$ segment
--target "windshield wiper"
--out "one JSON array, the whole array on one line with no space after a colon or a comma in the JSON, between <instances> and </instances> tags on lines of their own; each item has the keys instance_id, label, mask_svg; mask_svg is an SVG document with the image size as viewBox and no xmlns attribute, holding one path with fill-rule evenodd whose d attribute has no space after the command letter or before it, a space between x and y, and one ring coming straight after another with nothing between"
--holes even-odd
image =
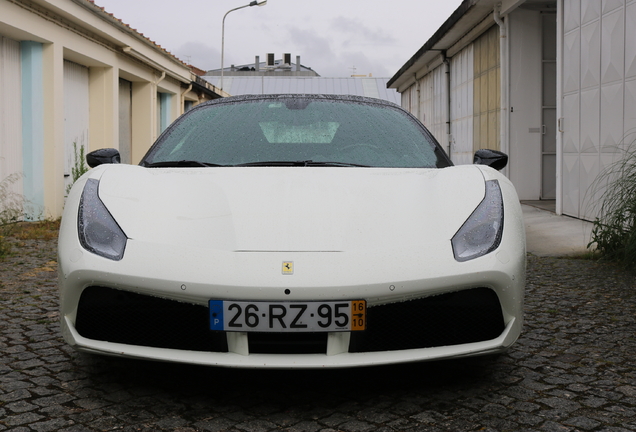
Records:
<instances>
[{"instance_id":1,"label":"windshield wiper","mask_svg":"<svg viewBox=\"0 0 636 432\"><path fill-rule=\"evenodd\" d=\"M337 166L348 167L371 167L368 165L364 165L352 163L344 162L328 162L308 160L302 161L262 161L245 163L234 165L238 167L271 166L328 166L333 167Z\"/></svg>"},{"instance_id":2,"label":"windshield wiper","mask_svg":"<svg viewBox=\"0 0 636 432\"><path fill-rule=\"evenodd\" d=\"M151 168L164 167L219 167L224 165L215 164L211 163L203 162L192 160L180 160L178 161L167 161L151 163L145 163L143 166Z\"/></svg>"},{"instance_id":3,"label":"windshield wiper","mask_svg":"<svg viewBox=\"0 0 636 432\"><path fill-rule=\"evenodd\" d=\"M370 165L366 165L346 162L330 161L307 161L307 166L331 166L354 167L371 167Z\"/></svg>"},{"instance_id":4,"label":"windshield wiper","mask_svg":"<svg viewBox=\"0 0 636 432\"><path fill-rule=\"evenodd\" d=\"M234 165L234 166L239 167L257 167L264 166L262 167L271 166L306 166L308 161L282 161L259 161L243 163Z\"/></svg>"}]
</instances>

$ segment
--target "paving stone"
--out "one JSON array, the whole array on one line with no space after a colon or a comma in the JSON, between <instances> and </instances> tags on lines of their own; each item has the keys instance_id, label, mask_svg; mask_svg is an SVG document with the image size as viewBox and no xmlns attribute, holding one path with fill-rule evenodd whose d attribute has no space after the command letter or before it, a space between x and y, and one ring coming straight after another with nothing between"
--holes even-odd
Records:
<instances>
[{"instance_id":1,"label":"paving stone","mask_svg":"<svg viewBox=\"0 0 636 432\"><path fill-rule=\"evenodd\" d=\"M53 432L58 430L64 427L70 426L73 422L60 418L56 418L58 419L54 419L30 424L29 427L33 429L38 432Z\"/></svg>"},{"instance_id":2,"label":"paving stone","mask_svg":"<svg viewBox=\"0 0 636 432\"><path fill-rule=\"evenodd\" d=\"M553 408L569 412L572 412L580 408L581 404L562 398L547 398L543 399L538 399L537 401L545 404Z\"/></svg>"},{"instance_id":3,"label":"paving stone","mask_svg":"<svg viewBox=\"0 0 636 432\"><path fill-rule=\"evenodd\" d=\"M586 430L591 430L599 426L600 424L599 422L589 418L585 417L574 417L564 421L564 424L574 426L581 429Z\"/></svg>"},{"instance_id":4,"label":"paving stone","mask_svg":"<svg viewBox=\"0 0 636 432\"><path fill-rule=\"evenodd\" d=\"M31 398L31 394L28 390L24 389L20 389L1 395L0 396L0 402L10 402L25 399Z\"/></svg>"},{"instance_id":5,"label":"paving stone","mask_svg":"<svg viewBox=\"0 0 636 432\"><path fill-rule=\"evenodd\" d=\"M336 413L326 418L321 419L321 423L327 425L325 426L333 427L338 426L344 423L352 420L353 419L349 416L345 414L341 413Z\"/></svg>"},{"instance_id":6,"label":"paving stone","mask_svg":"<svg viewBox=\"0 0 636 432\"><path fill-rule=\"evenodd\" d=\"M541 424L544 420L544 418L536 415L531 414L523 412L511 417L511 420L521 425L534 426Z\"/></svg>"},{"instance_id":7,"label":"paving stone","mask_svg":"<svg viewBox=\"0 0 636 432\"><path fill-rule=\"evenodd\" d=\"M277 425L265 420L253 420L248 422L242 423L235 425L235 428L242 431L251 432L265 432L272 431L278 429Z\"/></svg>"},{"instance_id":8,"label":"paving stone","mask_svg":"<svg viewBox=\"0 0 636 432\"><path fill-rule=\"evenodd\" d=\"M546 421L540 428L541 431L552 432L568 432L573 430L573 428L551 421Z\"/></svg>"},{"instance_id":9,"label":"paving stone","mask_svg":"<svg viewBox=\"0 0 636 432\"><path fill-rule=\"evenodd\" d=\"M324 428L316 421L302 421L283 429L287 432L317 432Z\"/></svg>"},{"instance_id":10,"label":"paving stone","mask_svg":"<svg viewBox=\"0 0 636 432\"><path fill-rule=\"evenodd\" d=\"M2 424L3 423L7 426L17 426L35 422L43 418L43 416L34 412L29 412L15 415L10 415L2 419Z\"/></svg>"},{"instance_id":11,"label":"paving stone","mask_svg":"<svg viewBox=\"0 0 636 432\"><path fill-rule=\"evenodd\" d=\"M37 405L30 404L30 403L24 400L14 402L4 405L4 409L14 413L21 413L35 410L39 408Z\"/></svg>"},{"instance_id":12,"label":"paving stone","mask_svg":"<svg viewBox=\"0 0 636 432\"><path fill-rule=\"evenodd\" d=\"M236 423L226 418L216 418L211 420L199 421L193 425L203 431L210 432L218 432L227 430L233 426Z\"/></svg>"},{"instance_id":13,"label":"paving stone","mask_svg":"<svg viewBox=\"0 0 636 432\"><path fill-rule=\"evenodd\" d=\"M174 416L172 417L159 418L157 421L153 422L153 425L161 429L174 430L186 425L187 425L187 421L178 417Z\"/></svg>"},{"instance_id":14,"label":"paving stone","mask_svg":"<svg viewBox=\"0 0 636 432\"><path fill-rule=\"evenodd\" d=\"M83 399L75 400L74 404L81 408L86 409L93 409L102 408L111 404L112 403L104 399L92 398Z\"/></svg>"},{"instance_id":15,"label":"paving stone","mask_svg":"<svg viewBox=\"0 0 636 432\"><path fill-rule=\"evenodd\" d=\"M354 420L356 421L352 421L346 422L338 426L338 429L343 431L350 432L360 432L371 431L377 428L372 424L362 421Z\"/></svg>"},{"instance_id":16,"label":"paving stone","mask_svg":"<svg viewBox=\"0 0 636 432\"><path fill-rule=\"evenodd\" d=\"M63 393L59 393L52 396L41 397L33 400L33 403L37 404L43 407L53 406L56 405L60 405L76 398L72 395Z\"/></svg>"},{"instance_id":17,"label":"paving stone","mask_svg":"<svg viewBox=\"0 0 636 432\"><path fill-rule=\"evenodd\" d=\"M92 429L101 431L121 429L122 421L112 416L108 416L106 415L88 423L87 426Z\"/></svg>"},{"instance_id":18,"label":"paving stone","mask_svg":"<svg viewBox=\"0 0 636 432\"><path fill-rule=\"evenodd\" d=\"M99 432L95 429L90 429L86 427L88 426L82 425L75 425L70 427L59 429L59 432Z\"/></svg>"}]
</instances>

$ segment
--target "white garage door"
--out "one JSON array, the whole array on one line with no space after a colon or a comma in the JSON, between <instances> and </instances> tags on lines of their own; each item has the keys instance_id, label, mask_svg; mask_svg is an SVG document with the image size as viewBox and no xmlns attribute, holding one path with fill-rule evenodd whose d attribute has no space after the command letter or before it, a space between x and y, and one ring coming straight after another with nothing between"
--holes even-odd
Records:
<instances>
[{"instance_id":1,"label":"white garage door","mask_svg":"<svg viewBox=\"0 0 636 432\"><path fill-rule=\"evenodd\" d=\"M563 213L580 218L594 219L593 200L589 188L600 172L620 155L626 144L626 140L636 127L636 3L632 0L593 1L565 0L563 20L563 97L562 101L563 123L563 165Z\"/></svg>"},{"instance_id":2,"label":"white garage door","mask_svg":"<svg viewBox=\"0 0 636 432\"><path fill-rule=\"evenodd\" d=\"M473 45L471 44L451 59L451 118L452 148L451 155L452 159L455 164L473 164L473 127L474 65Z\"/></svg>"},{"instance_id":3,"label":"white garage door","mask_svg":"<svg viewBox=\"0 0 636 432\"><path fill-rule=\"evenodd\" d=\"M22 162L21 103L21 78L20 55L20 46L19 42L0 36L0 157L0 181L13 174L18 174L23 171ZM22 182L19 180L12 185L12 192L22 195Z\"/></svg>"},{"instance_id":4,"label":"white garage door","mask_svg":"<svg viewBox=\"0 0 636 432\"><path fill-rule=\"evenodd\" d=\"M89 108L89 72L87 67L68 61L64 61L64 109L65 123L64 127L65 161L65 167L64 171L65 181L65 187L73 183L72 168L76 161L74 145L77 149L78 155L81 146L88 150Z\"/></svg>"}]
</instances>

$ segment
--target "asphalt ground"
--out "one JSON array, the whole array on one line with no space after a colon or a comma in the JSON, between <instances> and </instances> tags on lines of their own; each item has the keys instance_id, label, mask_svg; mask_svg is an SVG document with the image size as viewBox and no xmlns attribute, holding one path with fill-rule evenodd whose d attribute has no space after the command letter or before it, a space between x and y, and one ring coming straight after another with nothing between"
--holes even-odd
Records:
<instances>
[{"instance_id":1,"label":"asphalt ground","mask_svg":"<svg viewBox=\"0 0 636 432\"><path fill-rule=\"evenodd\" d=\"M529 254L524 330L520 339L506 354L493 357L344 370L281 371L224 369L113 358L77 353L63 342L59 334L55 241L25 241L15 245L16 254L0 262L0 431L249 431L636 431L636 290L634 276L604 262Z\"/></svg>"}]
</instances>

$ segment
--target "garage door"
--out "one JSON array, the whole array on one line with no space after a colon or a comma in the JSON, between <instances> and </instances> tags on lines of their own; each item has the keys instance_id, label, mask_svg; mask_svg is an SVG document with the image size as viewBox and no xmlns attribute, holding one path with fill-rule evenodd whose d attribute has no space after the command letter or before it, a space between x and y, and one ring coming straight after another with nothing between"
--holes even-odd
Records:
<instances>
[{"instance_id":1,"label":"garage door","mask_svg":"<svg viewBox=\"0 0 636 432\"><path fill-rule=\"evenodd\" d=\"M595 216L594 201L596 197L592 197L590 187L599 174L610 164L621 156L621 151L634 140L633 133L636 127L636 29L636 2L624 0L608 2L565 0L563 22L563 115L563 214L593 220Z\"/></svg>"},{"instance_id":2,"label":"garage door","mask_svg":"<svg viewBox=\"0 0 636 432\"><path fill-rule=\"evenodd\" d=\"M72 168L76 160L76 147L78 154L81 146L88 150L89 108L89 71L87 67L68 61L64 61L64 110L65 122L64 126L65 164L64 172L65 180L65 187L73 183Z\"/></svg>"},{"instance_id":3,"label":"garage door","mask_svg":"<svg viewBox=\"0 0 636 432\"><path fill-rule=\"evenodd\" d=\"M21 106L21 78L20 55L20 43L0 35L0 96L0 142L0 181L12 174L23 172L22 161ZM12 191L22 196L22 182L18 181L12 185Z\"/></svg>"}]
</instances>

